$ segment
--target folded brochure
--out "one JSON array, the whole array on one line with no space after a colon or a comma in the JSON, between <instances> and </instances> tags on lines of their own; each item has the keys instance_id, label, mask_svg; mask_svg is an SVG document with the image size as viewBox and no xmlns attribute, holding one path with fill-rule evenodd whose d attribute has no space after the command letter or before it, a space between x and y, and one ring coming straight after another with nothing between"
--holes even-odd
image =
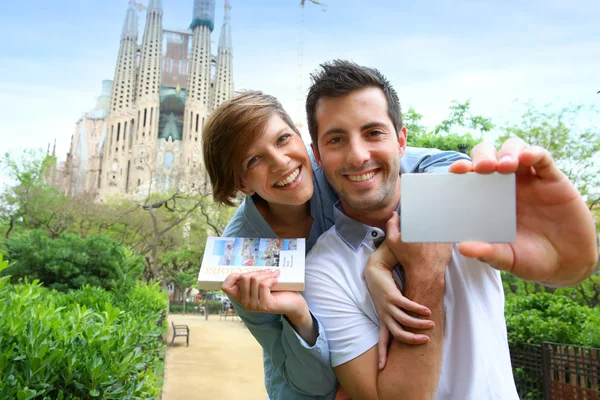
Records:
<instances>
[{"instance_id":1,"label":"folded brochure","mask_svg":"<svg viewBox=\"0 0 600 400\"><path fill-rule=\"evenodd\" d=\"M281 272L276 283L271 290L283 290L304 291L305 259L305 239L301 238L288 239L254 238L208 237L198 278L198 288L204 290L218 290L227 276L233 273L242 273L254 271L279 269Z\"/></svg>"}]
</instances>

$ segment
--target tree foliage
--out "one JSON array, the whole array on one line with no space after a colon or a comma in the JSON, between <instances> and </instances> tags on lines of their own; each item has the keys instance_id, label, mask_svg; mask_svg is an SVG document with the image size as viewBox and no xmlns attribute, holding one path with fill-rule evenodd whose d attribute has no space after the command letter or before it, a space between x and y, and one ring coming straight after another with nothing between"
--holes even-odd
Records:
<instances>
[{"instance_id":1,"label":"tree foliage","mask_svg":"<svg viewBox=\"0 0 600 400\"><path fill-rule=\"evenodd\" d=\"M77 235L69 233L60 234L57 238L50 238L44 231L33 230L20 235L12 236L5 243L7 258L13 262L4 274L12 275L13 283L26 278L30 280L38 280L47 287L61 291L80 288L87 285L111 289L120 283L124 285L131 281L135 282L141 275L142 266L138 257L128 256L122 245L106 236L91 236L84 239Z\"/></svg>"},{"instance_id":2,"label":"tree foliage","mask_svg":"<svg viewBox=\"0 0 600 400\"><path fill-rule=\"evenodd\" d=\"M470 101L468 100L463 103L455 101L451 103L449 116L438 124L430 132L421 122L423 116L411 108L404 114L404 122L408 132L407 142L409 146L455 151L463 151L468 154L476 144L482 141L481 134L488 132L495 127L490 119L477 115L473 115L470 109Z\"/></svg>"},{"instance_id":3,"label":"tree foliage","mask_svg":"<svg viewBox=\"0 0 600 400\"><path fill-rule=\"evenodd\" d=\"M505 313L509 343L539 343L547 341L552 342L586 346L600 347L600 332L598 328L600 321L600 309L594 309L580 305L567 297L548 293L538 293L526 296L509 296L507 299Z\"/></svg>"},{"instance_id":4,"label":"tree foliage","mask_svg":"<svg viewBox=\"0 0 600 400\"><path fill-rule=\"evenodd\" d=\"M515 123L510 123L503 128L504 134L498 138L498 145L510 137L520 137L528 144L540 146L549 150L559 167L575 185L582 195L590 195L595 198L600 196L599 190L600 184L600 129L597 122L584 124L583 120L587 111L582 105L565 107L557 111L553 111L551 104L540 109L530 102L524 104L524 110L520 120ZM591 109L593 116L598 115Z\"/></svg>"},{"instance_id":5,"label":"tree foliage","mask_svg":"<svg viewBox=\"0 0 600 400\"><path fill-rule=\"evenodd\" d=\"M0 195L0 218L4 219L6 226L5 237L9 237L13 229L47 229L51 235L56 236L67 230L73 219L68 200L58 189L45 183L49 169L56 163L56 158L44 156L41 150L27 149L19 154L5 153L0 163L5 173L14 185L5 187Z\"/></svg>"}]
</instances>

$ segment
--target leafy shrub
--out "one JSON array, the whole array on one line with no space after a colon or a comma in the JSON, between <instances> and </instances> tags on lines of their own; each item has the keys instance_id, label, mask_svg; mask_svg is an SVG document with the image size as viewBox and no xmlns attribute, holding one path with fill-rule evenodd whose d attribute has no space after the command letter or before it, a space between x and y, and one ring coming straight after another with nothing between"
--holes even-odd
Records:
<instances>
[{"instance_id":1,"label":"leafy shrub","mask_svg":"<svg viewBox=\"0 0 600 400\"><path fill-rule=\"evenodd\" d=\"M222 305L220 301L214 300L208 301L208 306L209 314L216 314L220 313ZM205 307L206 305L204 301L199 302L187 302L185 306L185 313L192 313L196 312L196 307L200 306ZM170 303L169 309L171 313L183 313L183 303Z\"/></svg>"},{"instance_id":2,"label":"leafy shrub","mask_svg":"<svg viewBox=\"0 0 600 400\"><path fill-rule=\"evenodd\" d=\"M600 321L600 310L580 305L567 297L545 293L539 293L526 296L508 296L506 303L505 314L507 325L509 344L524 343L541 343L546 341L576 345L600 347L600 335L598 328Z\"/></svg>"},{"instance_id":3,"label":"leafy shrub","mask_svg":"<svg viewBox=\"0 0 600 400\"><path fill-rule=\"evenodd\" d=\"M0 399L125 399L145 399L154 397L159 391L154 371L164 352L164 344L161 339L166 330L164 315L168 300L158 286L137 285L129 292L120 296L97 287L88 286L65 294L43 288L38 282L10 285L7 276L0 279L0 313L4 319L0 327Z\"/></svg>"},{"instance_id":4,"label":"leafy shrub","mask_svg":"<svg viewBox=\"0 0 600 400\"><path fill-rule=\"evenodd\" d=\"M49 238L44 231L34 230L9 238L5 243L7 258L11 260L12 264L4 273L12 276L13 284L26 277L39 280L45 286L61 291L82 288L85 284L110 289L116 286L123 288L131 286L143 268L139 258L132 255L118 242L113 240L106 236L91 236L85 239L73 234L63 234L55 239Z\"/></svg>"}]
</instances>

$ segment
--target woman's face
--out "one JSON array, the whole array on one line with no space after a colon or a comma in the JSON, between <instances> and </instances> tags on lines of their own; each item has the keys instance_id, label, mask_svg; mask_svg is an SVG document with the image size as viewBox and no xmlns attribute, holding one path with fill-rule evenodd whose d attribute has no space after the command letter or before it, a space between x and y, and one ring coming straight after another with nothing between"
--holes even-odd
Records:
<instances>
[{"instance_id":1,"label":"woman's face","mask_svg":"<svg viewBox=\"0 0 600 400\"><path fill-rule=\"evenodd\" d=\"M264 133L255 140L242 158L241 171L241 190L248 195L256 193L267 202L288 205L301 205L309 201L313 193L313 175L311 163L307 150L300 136L293 131L275 112L270 118L266 126Z\"/></svg>"}]
</instances>

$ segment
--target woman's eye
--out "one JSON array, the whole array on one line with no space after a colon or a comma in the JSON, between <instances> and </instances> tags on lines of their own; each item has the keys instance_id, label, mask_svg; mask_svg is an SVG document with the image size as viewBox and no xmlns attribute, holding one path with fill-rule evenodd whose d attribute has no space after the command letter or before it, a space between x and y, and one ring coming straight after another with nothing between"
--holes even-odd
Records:
<instances>
[{"instance_id":1,"label":"woman's eye","mask_svg":"<svg viewBox=\"0 0 600 400\"><path fill-rule=\"evenodd\" d=\"M284 134L278 138L278 143L280 144L288 140L291 136L291 134Z\"/></svg>"},{"instance_id":2,"label":"woman's eye","mask_svg":"<svg viewBox=\"0 0 600 400\"><path fill-rule=\"evenodd\" d=\"M258 160L259 158L256 156L248 160L246 167L248 169L254 165Z\"/></svg>"}]
</instances>

